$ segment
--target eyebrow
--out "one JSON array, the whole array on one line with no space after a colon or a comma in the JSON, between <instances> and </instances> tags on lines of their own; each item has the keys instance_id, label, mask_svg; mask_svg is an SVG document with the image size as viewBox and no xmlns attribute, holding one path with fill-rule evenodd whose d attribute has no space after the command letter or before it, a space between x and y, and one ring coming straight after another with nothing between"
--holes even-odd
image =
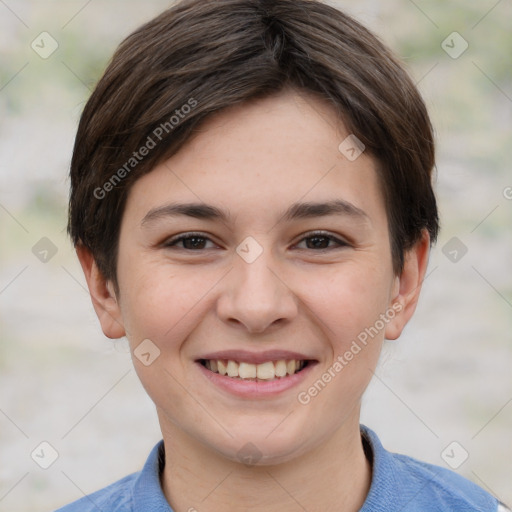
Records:
<instances>
[{"instance_id":1,"label":"eyebrow","mask_svg":"<svg viewBox=\"0 0 512 512\"><path fill-rule=\"evenodd\" d=\"M280 217L280 222L289 222L294 220L321 217L333 215L346 216L359 220L369 222L370 218L365 212L348 201L337 199L325 202L300 202L292 204ZM144 217L140 224L144 226L162 218L182 216L186 216L198 219L209 220L218 220L228 224L230 217L229 212L214 206L203 203L172 203L151 209Z\"/></svg>"}]
</instances>

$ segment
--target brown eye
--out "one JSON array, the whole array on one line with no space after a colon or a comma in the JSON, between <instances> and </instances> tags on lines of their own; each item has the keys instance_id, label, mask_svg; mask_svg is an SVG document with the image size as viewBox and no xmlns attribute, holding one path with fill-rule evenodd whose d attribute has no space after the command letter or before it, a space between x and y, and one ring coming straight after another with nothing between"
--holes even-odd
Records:
<instances>
[{"instance_id":1,"label":"brown eye","mask_svg":"<svg viewBox=\"0 0 512 512\"><path fill-rule=\"evenodd\" d=\"M184 238L180 241L183 243L183 247L187 249L202 249L205 247L206 239L203 237L186 237L188 238Z\"/></svg>"},{"instance_id":2,"label":"brown eye","mask_svg":"<svg viewBox=\"0 0 512 512\"><path fill-rule=\"evenodd\" d=\"M199 234L188 233L188 234L178 236L164 243L164 247L177 247L178 249L182 249L196 251L206 249L210 247L206 247L207 243L212 241L206 237Z\"/></svg>"},{"instance_id":3,"label":"brown eye","mask_svg":"<svg viewBox=\"0 0 512 512\"><path fill-rule=\"evenodd\" d=\"M308 237L307 242L306 244L309 249L323 249L328 248L329 244L330 244L331 240L329 237L323 236L316 236L312 237Z\"/></svg>"},{"instance_id":4,"label":"brown eye","mask_svg":"<svg viewBox=\"0 0 512 512\"><path fill-rule=\"evenodd\" d=\"M313 233L308 236L304 237L301 241L306 241L306 249L315 250L337 249L349 245L348 243L335 237L331 235L320 232L318 233ZM334 246L333 246L329 244L334 243Z\"/></svg>"}]
</instances>

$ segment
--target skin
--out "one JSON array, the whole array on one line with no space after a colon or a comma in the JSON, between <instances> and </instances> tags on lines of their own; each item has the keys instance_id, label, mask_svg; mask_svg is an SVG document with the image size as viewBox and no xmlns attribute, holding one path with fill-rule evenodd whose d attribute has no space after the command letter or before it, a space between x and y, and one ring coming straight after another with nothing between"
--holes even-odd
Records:
<instances>
[{"instance_id":1,"label":"skin","mask_svg":"<svg viewBox=\"0 0 512 512\"><path fill-rule=\"evenodd\" d=\"M415 310L429 255L428 233L406 254L404 270L399 276L393 274L387 217L373 158L364 153L352 163L337 148L348 134L329 106L315 97L288 90L275 96L228 109L214 117L177 154L137 181L130 192L121 225L117 274L120 293L116 297L113 285L101 276L89 251L78 247L78 253L104 334L111 338L128 337L132 350L148 338L160 349L160 356L147 367L134 357L136 371L157 408L167 455L161 487L175 512L184 512L193 507L200 512L219 511L356 511L362 506L371 484L371 467L364 455L359 430L360 402L378 361L384 338L397 339ZM300 352L318 361L303 385L272 398L247 400L229 394L208 383L194 361L206 352L239 348L256 352L269 349L286 349ZM367 327L394 305L401 309L307 406L298 402L297 394L315 382ZM367 217L339 215L284 221L281 213L295 202L324 202L339 198L364 211ZM150 210L172 202L204 202L230 212L228 221L163 216L141 223ZM193 231L206 237L200 250L187 248L182 243L168 248L162 244L173 236ZM235 253L238 245L251 235L264 251L250 264ZM236 453L248 442L256 446L262 458L253 466L242 464ZM328 248L323 250L311 243L311 231L324 230L347 245L321 239Z\"/></svg>"}]
</instances>

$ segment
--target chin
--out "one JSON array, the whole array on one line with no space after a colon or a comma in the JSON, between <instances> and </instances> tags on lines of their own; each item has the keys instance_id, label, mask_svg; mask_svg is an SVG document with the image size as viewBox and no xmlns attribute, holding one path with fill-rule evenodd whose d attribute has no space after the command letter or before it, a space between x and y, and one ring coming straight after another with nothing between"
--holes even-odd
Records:
<instances>
[{"instance_id":1,"label":"chin","mask_svg":"<svg viewBox=\"0 0 512 512\"><path fill-rule=\"evenodd\" d=\"M231 439L223 446L217 446L216 450L226 458L234 462L242 463L248 467L253 466L269 466L281 464L294 460L304 454L310 446L304 442L304 436L295 436L290 432L282 431L278 434L273 433L267 434L272 431L272 428L262 428L257 434L253 435L244 434Z\"/></svg>"}]
</instances>

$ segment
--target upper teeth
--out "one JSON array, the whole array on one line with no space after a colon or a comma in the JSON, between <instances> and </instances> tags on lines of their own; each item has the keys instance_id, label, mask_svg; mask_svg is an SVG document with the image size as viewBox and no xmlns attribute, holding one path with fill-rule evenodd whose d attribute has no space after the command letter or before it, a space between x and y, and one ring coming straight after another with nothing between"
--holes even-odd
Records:
<instances>
[{"instance_id":1,"label":"upper teeth","mask_svg":"<svg viewBox=\"0 0 512 512\"><path fill-rule=\"evenodd\" d=\"M257 379L270 380L279 377L285 377L287 374L292 375L297 371L303 368L306 362L303 360L287 360L269 361L259 364L253 364L245 362L238 362L231 360L206 360L205 365L208 369L214 372L231 377L245 379Z\"/></svg>"}]
</instances>

